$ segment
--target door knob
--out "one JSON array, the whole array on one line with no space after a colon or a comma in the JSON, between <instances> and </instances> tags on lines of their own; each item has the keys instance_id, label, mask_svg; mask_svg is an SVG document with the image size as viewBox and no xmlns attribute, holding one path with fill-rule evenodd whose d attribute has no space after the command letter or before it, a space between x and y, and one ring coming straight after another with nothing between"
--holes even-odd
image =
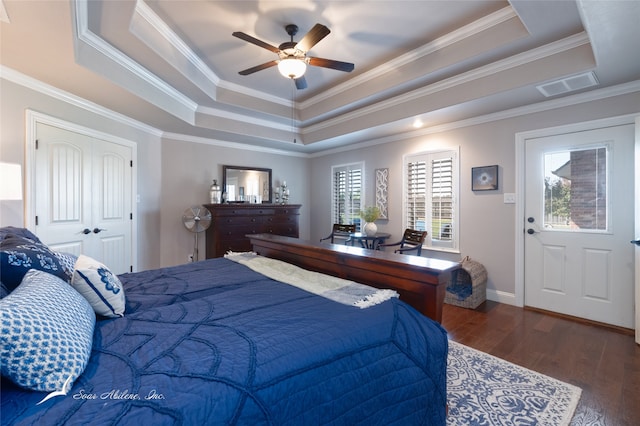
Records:
<instances>
[{"instance_id":1,"label":"door knob","mask_svg":"<svg viewBox=\"0 0 640 426\"><path fill-rule=\"evenodd\" d=\"M535 230L531 228L529 228L528 230L527 228L527 232L529 235L533 235L535 232Z\"/></svg>"},{"instance_id":2,"label":"door knob","mask_svg":"<svg viewBox=\"0 0 640 426\"><path fill-rule=\"evenodd\" d=\"M93 233L97 234L101 232L102 231L106 231L106 229L96 228L94 228L93 231Z\"/></svg>"},{"instance_id":3,"label":"door knob","mask_svg":"<svg viewBox=\"0 0 640 426\"><path fill-rule=\"evenodd\" d=\"M532 217L530 217L526 220L530 223L532 223L536 220Z\"/></svg>"},{"instance_id":4,"label":"door knob","mask_svg":"<svg viewBox=\"0 0 640 426\"><path fill-rule=\"evenodd\" d=\"M86 228L80 232L84 234L86 235L91 233L91 230L87 228Z\"/></svg>"},{"instance_id":5,"label":"door knob","mask_svg":"<svg viewBox=\"0 0 640 426\"><path fill-rule=\"evenodd\" d=\"M633 244L640 246L640 240L631 240L633 241L629 241Z\"/></svg>"}]
</instances>

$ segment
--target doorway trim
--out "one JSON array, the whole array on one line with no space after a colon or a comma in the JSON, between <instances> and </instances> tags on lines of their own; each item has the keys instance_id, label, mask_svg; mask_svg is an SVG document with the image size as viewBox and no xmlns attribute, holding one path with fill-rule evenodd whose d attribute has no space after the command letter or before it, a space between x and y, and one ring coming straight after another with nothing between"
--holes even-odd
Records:
<instances>
[{"instance_id":1,"label":"doorway trim","mask_svg":"<svg viewBox=\"0 0 640 426\"><path fill-rule=\"evenodd\" d=\"M30 109L26 109L25 124L25 169L24 173L25 181L25 197L24 201L25 227L35 229L36 204L34 187L35 181L36 135L37 124L44 124L90 137L125 146L131 149L133 163L134 167L132 175L131 201L133 219L132 224L131 246L132 254L132 271L138 271L137 216L137 168L137 144L132 141L44 114Z\"/></svg>"},{"instance_id":2,"label":"doorway trim","mask_svg":"<svg viewBox=\"0 0 640 426\"><path fill-rule=\"evenodd\" d=\"M527 139L537 138L597 129L628 124L634 124L640 113L589 121L516 133L515 148L516 157L515 162L516 190L516 196L515 235L515 306L524 307L524 260L525 253L524 249L525 239L525 216L524 212L525 204L525 143ZM636 171L640 166L640 164L636 164ZM636 293L640 290L636 287Z\"/></svg>"}]
</instances>

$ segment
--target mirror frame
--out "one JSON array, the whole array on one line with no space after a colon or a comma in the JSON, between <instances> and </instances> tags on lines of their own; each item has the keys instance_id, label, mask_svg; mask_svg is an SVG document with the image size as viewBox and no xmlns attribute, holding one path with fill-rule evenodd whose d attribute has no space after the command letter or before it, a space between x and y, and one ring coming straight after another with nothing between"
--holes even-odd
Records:
<instances>
[{"instance_id":1,"label":"mirror frame","mask_svg":"<svg viewBox=\"0 0 640 426\"><path fill-rule=\"evenodd\" d=\"M227 175L228 171L235 171L233 170L242 171L268 172L269 192L269 196L267 200L262 200L263 204L272 204L272 169L268 168L250 167L241 166L223 165L223 176L222 189L223 193L226 193L227 181ZM229 203L236 203L238 201L233 201ZM229 202L225 200L224 202L228 203Z\"/></svg>"}]
</instances>

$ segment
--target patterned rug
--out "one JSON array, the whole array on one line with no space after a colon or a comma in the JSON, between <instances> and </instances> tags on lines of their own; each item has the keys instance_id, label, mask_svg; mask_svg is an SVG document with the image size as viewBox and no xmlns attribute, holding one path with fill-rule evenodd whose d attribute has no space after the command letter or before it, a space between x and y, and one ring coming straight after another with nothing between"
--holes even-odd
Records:
<instances>
[{"instance_id":1,"label":"patterned rug","mask_svg":"<svg viewBox=\"0 0 640 426\"><path fill-rule=\"evenodd\" d=\"M447 425L485 425L489 426L500 425L569 425L581 394L581 389L575 386L513 364L506 361L455 342L449 341L449 348L447 379L448 402L449 408Z\"/></svg>"}]
</instances>

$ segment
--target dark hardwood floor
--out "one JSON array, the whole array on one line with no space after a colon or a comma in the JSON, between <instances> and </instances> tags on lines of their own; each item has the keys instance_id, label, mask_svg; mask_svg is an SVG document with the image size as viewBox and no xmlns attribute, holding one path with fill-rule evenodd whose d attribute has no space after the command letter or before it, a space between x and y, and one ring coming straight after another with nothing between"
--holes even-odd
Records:
<instances>
[{"instance_id":1,"label":"dark hardwood floor","mask_svg":"<svg viewBox=\"0 0 640 426\"><path fill-rule=\"evenodd\" d=\"M640 346L635 343L633 335L595 325L499 303L487 301L474 310L445 305L442 324L452 340L582 388L582 394L572 425L591 425L623 426L640 425Z\"/></svg>"}]
</instances>

